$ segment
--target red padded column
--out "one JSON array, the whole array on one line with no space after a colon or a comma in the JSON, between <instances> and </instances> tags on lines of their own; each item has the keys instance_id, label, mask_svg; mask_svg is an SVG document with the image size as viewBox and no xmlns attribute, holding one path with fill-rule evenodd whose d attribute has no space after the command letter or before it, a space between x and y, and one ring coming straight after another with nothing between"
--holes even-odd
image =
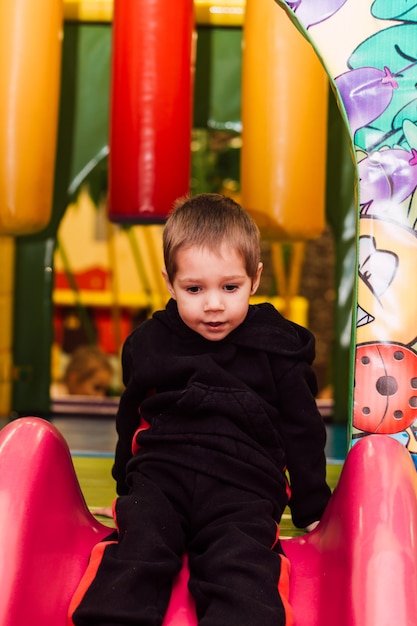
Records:
<instances>
[{"instance_id":1,"label":"red padded column","mask_svg":"<svg viewBox=\"0 0 417 626\"><path fill-rule=\"evenodd\" d=\"M109 174L109 217L113 222L150 223L164 221L176 198L188 192L190 171L190 148L192 117L192 86L194 13L192 0L114 0L112 71Z\"/></svg>"}]
</instances>

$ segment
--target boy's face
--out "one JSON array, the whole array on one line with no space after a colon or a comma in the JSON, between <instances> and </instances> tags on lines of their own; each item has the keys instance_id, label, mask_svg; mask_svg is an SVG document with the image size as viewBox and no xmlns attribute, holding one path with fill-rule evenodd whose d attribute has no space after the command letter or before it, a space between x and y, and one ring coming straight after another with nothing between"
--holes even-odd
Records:
<instances>
[{"instance_id":1,"label":"boy's face","mask_svg":"<svg viewBox=\"0 0 417 626\"><path fill-rule=\"evenodd\" d=\"M244 321L248 310L249 298L258 287L262 270L262 263L259 264L257 273L253 281L247 274L242 256L233 248L222 243L218 253L205 248L193 246L179 250L176 260L177 271L172 284L164 270L163 274L170 294L177 302L179 314L186 325L206 339L213 341L218 341L224 338Z\"/></svg>"}]
</instances>

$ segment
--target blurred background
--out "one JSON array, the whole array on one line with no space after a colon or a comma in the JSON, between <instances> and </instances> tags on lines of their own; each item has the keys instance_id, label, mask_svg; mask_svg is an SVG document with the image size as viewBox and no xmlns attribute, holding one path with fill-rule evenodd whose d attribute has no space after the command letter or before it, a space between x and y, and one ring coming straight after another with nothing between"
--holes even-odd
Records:
<instances>
[{"instance_id":1,"label":"blurred background","mask_svg":"<svg viewBox=\"0 0 417 626\"><path fill-rule=\"evenodd\" d=\"M51 216L45 226L26 233L3 227L0 242L3 272L0 314L3 322L3 344L0 351L0 413L5 419L25 415L114 415L121 390L120 351L127 334L168 301L162 277L161 220L109 219L109 132L111 117L113 2L65 1L63 5L57 132ZM321 168L317 176L322 182L322 198L305 203L301 197L292 210L307 222L305 230L281 233L260 218L264 270L257 299L271 301L284 315L308 327L316 336L317 354L314 366L319 384L319 405L326 419L342 425L348 421L351 329L355 252L354 172L346 130L323 70L323 102L320 116L325 118L324 164L316 164L315 146L299 144L296 149L308 157L300 180L308 180L309 169ZM242 123L244 102L260 96L260 89L245 79L243 57L244 40L249 36L244 0L210 2L194 1L192 116L190 139L189 192L217 192L229 194L246 207L241 168L252 169L261 181L266 163L251 164L242 153L249 140ZM297 65L291 51L284 48L282 53L271 50L285 66ZM175 171L178 150L167 135L165 147ZM261 77L269 69L264 49L264 61L255 61L255 73ZM316 114L306 101L307 118L302 124L317 126ZM158 81L169 80L170 67L158 67ZM275 123L266 121L267 136L275 131ZM94 358L83 349L87 346L99 349ZM300 121L288 112L290 121L296 131ZM296 186L285 171L284 186ZM318 228L308 226L317 212ZM94 382L85 386L86 377L94 375ZM285 80L279 86L280 93L286 93ZM273 82L270 74L263 81Z\"/></svg>"}]
</instances>

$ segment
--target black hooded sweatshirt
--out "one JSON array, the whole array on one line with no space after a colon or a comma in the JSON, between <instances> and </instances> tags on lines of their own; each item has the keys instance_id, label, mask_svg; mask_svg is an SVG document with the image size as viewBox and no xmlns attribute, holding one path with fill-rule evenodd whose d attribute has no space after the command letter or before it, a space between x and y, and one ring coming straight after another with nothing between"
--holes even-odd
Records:
<instances>
[{"instance_id":1,"label":"black hooded sweatshirt","mask_svg":"<svg viewBox=\"0 0 417 626\"><path fill-rule=\"evenodd\" d=\"M187 467L256 493L274 502L276 519L280 518L288 499L294 524L301 528L321 518L331 493L325 479L326 465L324 451L325 429L314 398L317 391L316 380L310 365L314 358L314 337L308 330L283 318L271 304L251 305L243 323L221 341L208 341L183 323L179 315L175 300L170 300L165 310L157 312L129 336L124 345L122 357L124 390L116 419L118 438L113 474L119 495L127 493L129 488L128 473L137 470L143 460L168 462L171 472L178 466ZM149 428L135 432L144 421ZM133 456L132 440L139 449ZM290 491L285 473L289 473Z\"/></svg>"}]
</instances>

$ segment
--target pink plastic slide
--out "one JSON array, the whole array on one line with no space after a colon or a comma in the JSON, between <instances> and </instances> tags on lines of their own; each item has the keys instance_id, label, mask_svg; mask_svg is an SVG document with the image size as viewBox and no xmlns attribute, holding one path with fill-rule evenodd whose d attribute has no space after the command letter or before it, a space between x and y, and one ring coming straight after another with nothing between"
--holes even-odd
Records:
<instances>
[{"instance_id":1,"label":"pink plastic slide","mask_svg":"<svg viewBox=\"0 0 417 626\"><path fill-rule=\"evenodd\" d=\"M370 435L357 442L348 455L337 487L319 527L311 534L284 541L284 546L292 565L290 599L294 612L294 626L382 626L395 624L417 626L417 583L416 560L417 506L417 475L407 450L393 438L381 435ZM45 420L29 417L13 421L0 431L0 514L1 518L0 555L0 625L7 626L38 624L44 626L66 626L70 600L85 569L92 546L110 532L107 527L97 522L88 510L76 478L67 444L55 427ZM187 590L187 570L185 565L174 586L170 606L163 626L193 626L197 623L192 603Z\"/></svg>"}]
</instances>

